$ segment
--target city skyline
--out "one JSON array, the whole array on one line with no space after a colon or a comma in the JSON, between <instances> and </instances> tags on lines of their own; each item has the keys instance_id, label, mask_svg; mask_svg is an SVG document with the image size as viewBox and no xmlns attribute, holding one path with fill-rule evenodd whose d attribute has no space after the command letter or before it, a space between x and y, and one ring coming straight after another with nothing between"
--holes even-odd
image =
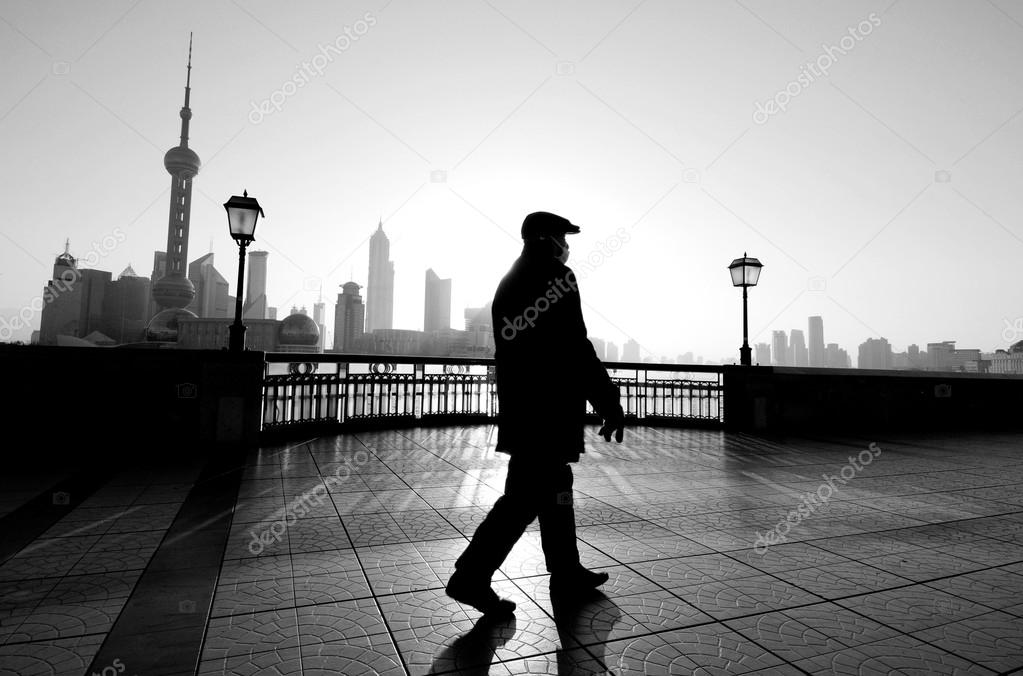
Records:
<instances>
[{"instance_id":1,"label":"city skyline","mask_svg":"<svg viewBox=\"0 0 1023 676\"><path fill-rule=\"evenodd\" d=\"M205 160L192 202L192 247L212 241L224 278L234 279L234 253L221 203L246 188L268 211L255 237L276 261L267 292L275 306L312 305L320 287L340 288L346 271L369 251L365 223L380 221L392 232L397 288L411 289L429 266L454 279L452 307L478 307L489 300L501 271L518 253L517 226L528 211L550 208L582 224L568 264L580 271L589 333L620 345L636 339L643 359L692 351L714 360L733 359L740 343L740 302L724 271L728 261L746 249L766 264L759 286L750 290L750 343L766 342L775 327L802 326L807 316L826 316L830 341L851 351L868 337L885 337L897 348L947 339L988 352L1014 342L1023 308L1011 294L1013 262L1021 250L1018 145L1023 136L1023 87L1012 65L1021 57L1021 9L989 3L979 9L908 2L785 7L694 5L685 9L645 3L633 12L608 2L586 12L547 16L545 6L499 7L320 6L323 22L268 6L226 10L106 4L66 8L60 22L33 5L11 5L0 23L6 59L19 64L0 98L0 136L16 160L3 169L10 196L0 298L5 319L31 305L66 237L86 267L115 271L140 264L166 245L167 174L157 164L178 131L168 111L179 108L188 34L194 30L190 143ZM823 44L843 50L828 73L791 95L784 111L765 105L824 53ZM423 310L417 294L408 293L394 307L394 326L416 326ZM430 32L447 38L433 51L416 49ZM714 78L692 65L698 52L714 63ZM471 88L442 78L456 62ZM606 243L622 227L631 237L613 252ZM117 227L128 236L111 249L102 244ZM414 64L397 55L411 51L426 54ZM495 40L507 46L498 53L478 46ZM282 86L304 72L302 88ZM691 106L691 91L701 92L701 106ZM646 313L652 303L672 313Z\"/></svg>"}]
</instances>

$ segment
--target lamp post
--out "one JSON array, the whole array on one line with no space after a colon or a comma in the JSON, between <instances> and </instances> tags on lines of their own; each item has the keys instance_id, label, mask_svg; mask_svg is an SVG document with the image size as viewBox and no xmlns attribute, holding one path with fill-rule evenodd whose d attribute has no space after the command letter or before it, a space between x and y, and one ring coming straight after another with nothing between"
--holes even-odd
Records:
<instances>
[{"instance_id":1,"label":"lamp post","mask_svg":"<svg viewBox=\"0 0 1023 676\"><path fill-rule=\"evenodd\" d=\"M733 286L742 287L743 291L743 343L740 349L740 363L745 366L752 365L751 349L748 343L748 322L747 299L747 288L757 285L762 265L758 259L749 257L744 253L744 257L733 260L729 267Z\"/></svg>"},{"instance_id":2,"label":"lamp post","mask_svg":"<svg viewBox=\"0 0 1023 676\"><path fill-rule=\"evenodd\" d=\"M246 328L242 322L242 314L245 254L247 246L254 241L254 231L258 217L264 215L256 199L247 197L247 191L243 191L243 197L234 195L224 205L228 215L230 235L239 245L239 258L237 292L234 324L230 326L229 348L231 352L243 352L245 347L245 332Z\"/></svg>"}]
</instances>

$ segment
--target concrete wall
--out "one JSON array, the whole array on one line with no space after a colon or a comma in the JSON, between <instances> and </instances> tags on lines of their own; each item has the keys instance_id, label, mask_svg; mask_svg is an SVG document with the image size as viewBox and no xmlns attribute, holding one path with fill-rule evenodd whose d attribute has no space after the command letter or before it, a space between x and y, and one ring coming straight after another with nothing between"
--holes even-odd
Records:
<instances>
[{"instance_id":1,"label":"concrete wall","mask_svg":"<svg viewBox=\"0 0 1023 676\"><path fill-rule=\"evenodd\" d=\"M1023 377L903 371L877 371L854 369L811 369L776 367L726 367L725 372L726 428L792 434L803 433L860 433L868 431L933 431L1022 429L1023 423Z\"/></svg>"},{"instance_id":2,"label":"concrete wall","mask_svg":"<svg viewBox=\"0 0 1023 676\"><path fill-rule=\"evenodd\" d=\"M85 454L104 459L130 455L170 452L186 455L207 453L217 445L255 444L258 438L264 353L252 351L237 355L225 351L131 348L91 348L0 345L0 368L5 377L7 391L0 412L0 421L8 434L1 451L6 461L34 454L41 458L73 457ZM22 444L14 442L15 437L27 439Z\"/></svg>"}]
</instances>

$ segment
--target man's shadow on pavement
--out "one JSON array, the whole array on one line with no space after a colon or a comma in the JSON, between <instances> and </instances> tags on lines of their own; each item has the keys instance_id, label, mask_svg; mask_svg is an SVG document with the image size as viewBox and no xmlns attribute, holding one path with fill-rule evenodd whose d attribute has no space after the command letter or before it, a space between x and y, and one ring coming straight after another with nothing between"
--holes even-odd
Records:
<instances>
[{"instance_id":1,"label":"man's shadow on pavement","mask_svg":"<svg viewBox=\"0 0 1023 676\"><path fill-rule=\"evenodd\" d=\"M610 633L622 616L620 609L603 593L596 591L581 597L552 599L552 605L560 642L556 655L558 676L577 676L609 673L603 668L604 656L604 645ZM501 618L481 618L471 630L457 638L434 658L429 674L458 670L460 676L488 676L497 649L515 636L517 626L514 614ZM590 653L599 661L593 663ZM585 652L580 643L587 645Z\"/></svg>"},{"instance_id":2,"label":"man's shadow on pavement","mask_svg":"<svg viewBox=\"0 0 1023 676\"><path fill-rule=\"evenodd\" d=\"M516 617L512 614L499 618L489 618L485 616L478 620L471 630L458 637L435 656L430 669L429 674L443 673L457 670L460 675L469 676L487 676L497 649L514 636L516 629Z\"/></svg>"}]
</instances>

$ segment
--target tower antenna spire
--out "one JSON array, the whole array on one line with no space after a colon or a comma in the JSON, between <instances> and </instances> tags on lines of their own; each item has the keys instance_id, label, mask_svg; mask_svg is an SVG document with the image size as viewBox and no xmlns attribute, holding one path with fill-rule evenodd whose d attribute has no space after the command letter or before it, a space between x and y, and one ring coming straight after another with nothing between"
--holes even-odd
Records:
<instances>
[{"instance_id":1,"label":"tower antenna spire","mask_svg":"<svg viewBox=\"0 0 1023 676\"><path fill-rule=\"evenodd\" d=\"M188 57L187 65L186 84L186 99L185 106L188 107L188 98L190 91L190 80L191 62L192 50L193 34L194 33L190 32L190 37Z\"/></svg>"},{"instance_id":2,"label":"tower antenna spire","mask_svg":"<svg viewBox=\"0 0 1023 676\"><path fill-rule=\"evenodd\" d=\"M188 55L185 93L184 104L180 112L181 121L181 128L180 147L188 148L189 122L192 115L190 108L190 83L191 67L192 45L192 33L190 32L189 50Z\"/></svg>"}]
</instances>

